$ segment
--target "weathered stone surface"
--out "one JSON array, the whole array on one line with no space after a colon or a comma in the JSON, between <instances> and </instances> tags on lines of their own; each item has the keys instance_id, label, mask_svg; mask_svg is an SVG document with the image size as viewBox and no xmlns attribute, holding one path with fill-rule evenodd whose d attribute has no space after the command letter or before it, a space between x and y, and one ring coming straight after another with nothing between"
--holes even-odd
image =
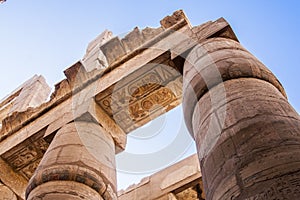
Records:
<instances>
[{"instance_id":1,"label":"weathered stone surface","mask_svg":"<svg viewBox=\"0 0 300 200\"><path fill-rule=\"evenodd\" d=\"M182 192L177 193L175 197L175 199L180 200L194 200L199 199L198 196L198 194L194 187L191 187L187 189L182 191Z\"/></svg>"},{"instance_id":2,"label":"weathered stone surface","mask_svg":"<svg viewBox=\"0 0 300 200\"><path fill-rule=\"evenodd\" d=\"M42 76L35 76L30 79L23 84L11 95L4 99L0 104L0 120L1 124L0 129L0 140L2 140L10 135L13 129L17 129L22 127L22 122L27 120L34 112L38 106L45 102L48 97L50 93L50 88L47 84Z\"/></svg>"},{"instance_id":3,"label":"weathered stone surface","mask_svg":"<svg viewBox=\"0 0 300 200\"><path fill-rule=\"evenodd\" d=\"M165 17L165 18L160 21L160 22L162 26L162 27L166 29L171 27L176 24L181 20L185 19L186 20L187 18L182 10L178 10L173 13L173 15Z\"/></svg>"},{"instance_id":4,"label":"weathered stone surface","mask_svg":"<svg viewBox=\"0 0 300 200\"><path fill-rule=\"evenodd\" d=\"M67 80L72 90L73 89L74 89L85 83L88 79L87 71L85 69L80 61L78 61L73 65L65 70L64 73L67 78Z\"/></svg>"},{"instance_id":5,"label":"weathered stone surface","mask_svg":"<svg viewBox=\"0 0 300 200\"><path fill-rule=\"evenodd\" d=\"M53 99L58 99L56 100L62 99L66 96L71 92L71 88L67 79L63 79L63 80L56 84L55 85L55 89L53 93L51 94L50 98Z\"/></svg>"},{"instance_id":6,"label":"weathered stone surface","mask_svg":"<svg viewBox=\"0 0 300 200\"><path fill-rule=\"evenodd\" d=\"M197 185L200 181L201 174L200 173L198 160L196 155L193 155L161 171L154 174L149 177L143 179L140 184L134 185L130 187L124 191L120 191L118 195L118 200L128 200L151 199L156 199L167 200L176 198L174 194L182 191L187 188ZM169 194L172 192L173 194Z\"/></svg>"},{"instance_id":7,"label":"weathered stone surface","mask_svg":"<svg viewBox=\"0 0 300 200\"><path fill-rule=\"evenodd\" d=\"M2 120L6 118L11 112L11 109L16 99L19 95L21 91L21 89L18 90L14 92L10 95L0 102L0 118L1 122L2 123ZM1 126L3 125L1 124ZM0 128L1 130L1 127Z\"/></svg>"},{"instance_id":8,"label":"weathered stone surface","mask_svg":"<svg viewBox=\"0 0 300 200\"><path fill-rule=\"evenodd\" d=\"M24 83L21 87L21 91L20 93L14 102L14 103L11 109L10 108L10 113L15 112L22 112L26 110L30 107L36 107L40 105L46 101L50 93L51 89L47 84L43 76L39 76L35 75L35 76Z\"/></svg>"},{"instance_id":9,"label":"weathered stone surface","mask_svg":"<svg viewBox=\"0 0 300 200\"><path fill-rule=\"evenodd\" d=\"M112 38L112 32L107 30L106 30L98 36L91 42L89 44L87 48L86 53L83 58L82 61L82 63L87 72L91 71L95 69L103 69L106 67L108 67L108 63L106 58L102 51L101 52L100 46L101 46L107 42Z\"/></svg>"},{"instance_id":10,"label":"weathered stone surface","mask_svg":"<svg viewBox=\"0 0 300 200\"><path fill-rule=\"evenodd\" d=\"M84 67L88 72L94 70L94 69L101 70L105 69L109 65L107 60L105 56L101 50L100 51L100 47L95 49L90 53L89 57L88 57L81 61Z\"/></svg>"},{"instance_id":11,"label":"weathered stone surface","mask_svg":"<svg viewBox=\"0 0 300 200\"><path fill-rule=\"evenodd\" d=\"M66 72L68 77L66 81L59 83L57 87L58 89L54 92L50 101L33 110L29 110L21 115L27 117L17 117L21 120L13 120L14 124L10 125L12 120L7 119L8 125L0 132L6 137L2 137L3 142L1 145L0 152L5 152L11 144L13 146L33 135L53 122L66 115L62 112L70 112L70 105L72 105L71 97L77 93L78 89L74 92L69 92L69 88L73 88L74 80L77 80L77 77L82 77L84 81L87 75L89 79L83 84L81 89L90 89L90 83L96 84L96 89L93 94L96 95L117 82L153 60L154 59L172 48L177 56L191 47L182 42L186 39L179 38L172 32L161 32L160 38L153 38L149 44L146 45L153 48L148 48L141 52L136 52L132 54L117 62L112 66L106 69L103 73L101 72L93 74L87 73L89 74L83 73L83 75L76 75L80 70L80 63L77 63L68 70ZM186 33L188 35L192 33L189 27L186 27L186 22L178 25L180 26L175 26L178 33L185 35ZM70 117L71 122L75 118ZM162 28L158 28L159 32ZM22 127L27 127L23 129Z\"/></svg>"},{"instance_id":12,"label":"weathered stone surface","mask_svg":"<svg viewBox=\"0 0 300 200\"><path fill-rule=\"evenodd\" d=\"M219 38L213 38L205 41L191 52L189 62L185 62L184 75L184 96L183 103L186 122L190 132L195 138L203 176L204 187L207 199L295 199L299 198L299 180L300 158L297 153L300 148L300 119L298 114L287 101L285 93L281 85L274 75L261 63L236 42L232 40Z\"/></svg>"},{"instance_id":13,"label":"weathered stone surface","mask_svg":"<svg viewBox=\"0 0 300 200\"><path fill-rule=\"evenodd\" d=\"M76 121L75 123L68 124L59 130L43 158L38 168L29 183L26 193L26 195L30 197L27 199L33 199L43 195L48 195L46 190L41 191L38 187L45 188L44 184L58 182L60 186L68 188L75 193L80 192L73 188L65 181L77 182L88 186L99 195L104 195L109 185L111 188L111 194L116 193L115 157L114 144L112 138L96 123ZM52 191L51 193L55 196L63 198L68 194L63 194L60 197L60 191ZM85 193L80 193L79 196ZM97 196L92 197L97 199ZM69 193L67 190L65 193Z\"/></svg>"},{"instance_id":14,"label":"weathered stone surface","mask_svg":"<svg viewBox=\"0 0 300 200\"><path fill-rule=\"evenodd\" d=\"M1 181L7 186L18 196L23 199L25 199L25 192L27 185L27 180L23 177L17 173L12 169L10 165L8 165L1 157L0 162L0 167L1 171L0 176ZM1 196L1 192L0 193L0 198ZM6 190L5 188L2 190Z\"/></svg>"},{"instance_id":15,"label":"weathered stone surface","mask_svg":"<svg viewBox=\"0 0 300 200\"><path fill-rule=\"evenodd\" d=\"M177 200L176 196L172 193L169 193L165 195L156 199L157 200Z\"/></svg>"},{"instance_id":16,"label":"weathered stone surface","mask_svg":"<svg viewBox=\"0 0 300 200\"><path fill-rule=\"evenodd\" d=\"M115 175L113 157L115 153L124 150L126 142L126 134L162 114L162 106L167 111L181 103L182 87L186 92L184 104L190 130L194 132L203 171L203 179L208 194L207 199L266 199L279 198L297 199L299 191L299 155L299 116L286 101L284 90L274 75L259 61L236 42L238 40L229 25L223 18L192 28L182 11L176 11L173 15L162 19L160 28L147 28L141 31L136 28L121 40L114 37L107 31L90 43L83 59L64 71L67 78L57 84L50 100L44 103L48 89L42 90L45 82L41 79L28 88L29 94L24 96L25 86L18 89L0 103L0 119L4 119L0 135L0 180L16 194L19 199L24 199L24 186L41 161L41 164L32 180L39 185L30 185L30 199L36 196L42 199L77 198L98 199L116 199ZM198 160L194 155L193 162L180 167L175 165L148 178L119 195L119 199L204 199L201 184L200 174L193 163ZM60 132L74 122L84 123L83 139L75 134L81 128L68 132ZM195 46L199 46L197 52L192 51L189 58L184 56ZM186 59L184 79L180 76ZM96 140L101 147L93 149ZM195 61L200 67L196 68L191 64ZM97 129L106 134L94 134ZM31 91L40 90L40 94ZM99 128L92 127L91 122ZM95 156L89 153L94 150ZM9 111L16 109L14 113Z\"/></svg>"},{"instance_id":17,"label":"weathered stone surface","mask_svg":"<svg viewBox=\"0 0 300 200\"><path fill-rule=\"evenodd\" d=\"M112 39L113 35L112 31L106 30L104 31L100 34L93 40L88 44L88 47L87 47L85 56L82 58L84 59L89 56L90 53L96 48L98 48L105 43L111 39Z\"/></svg>"},{"instance_id":18,"label":"weathered stone surface","mask_svg":"<svg viewBox=\"0 0 300 200\"><path fill-rule=\"evenodd\" d=\"M126 51L123 45L118 37L114 37L116 38L113 38L106 43L101 46L100 48L106 57L107 61L109 65L126 54Z\"/></svg>"},{"instance_id":19,"label":"weathered stone surface","mask_svg":"<svg viewBox=\"0 0 300 200\"><path fill-rule=\"evenodd\" d=\"M205 157L202 161L202 172L207 184L205 187L210 199L230 199L232 196L243 199L253 197L254 194L265 193L269 199L276 197L293 199L299 196L297 187L289 183L295 181L293 177L300 177L296 172L299 168L299 158L296 152L300 150L299 132L300 134L299 117L276 88L269 83L254 79L238 79L224 82L227 93L227 104L220 103L214 107L218 120L226 111L226 117L218 140L209 144L214 146L206 146L205 142L211 133L205 129L201 129L201 120L205 119L203 123L215 120L209 116L213 111L202 113L202 117L196 117L194 114L194 132L199 134L196 138L198 144L198 150ZM287 182L290 193L281 193L279 189L271 185L279 182L279 180ZM210 98L207 94L201 98L195 111L196 114L203 108L202 102L206 101ZM267 194L270 186L274 193L272 194ZM217 86L211 90L217 90L221 86ZM217 170L213 170L211 166L214 166Z\"/></svg>"},{"instance_id":20,"label":"weathered stone surface","mask_svg":"<svg viewBox=\"0 0 300 200\"><path fill-rule=\"evenodd\" d=\"M171 172L165 176L162 180L161 185L160 183L160 188L163 189L167 188L183 180L187 177L192 176L192 175L197 173L200 170L196 167L198 166L188 165L180 168Z\"/></svg>"},{"instance_id":21,"label":"weathered stone surface","mask_svg":"<svg viewBox=\"0 0 300 200\"><path fill-rule=\"evenodd\" d=\"M110 134L114 141L116 149L116 154L124 150L125 150L127 140L127 136L126 134L117 123L108 116L99 106L95 104L94 107L93 105L94 110L89 112L90 113L94 116L92 117L98 120L96 121L103 127L106 132Z\"/></svg>"},{"instance_id":22,"label":"weathered stone surface","mask_svg":"<svg viewBox=\"0 0 300 200\"><path fill-rule=\"evenodd\" d=\"M22 143L14 147L2 155L1 156L13 169L15 171L22 175L26 180L29 180L43 156L49 145L49 143L42 138L45 131L44 129L37 134L30 138L29 138Z\"/></svg>"},{"instance_id":23,"label":"weathered stone surface","mask_svg":"<svg viewBox=\"0 0 300 200\"><path fill-rule=\"evenodd\" d=\"M99 193L98 193L89 187L84 184L76 182L66 181L62 182L58 181L55 181L51 182L46 182L45 184L41 185L40 185L32 191L27 199L30 200L37 200L35 199L42 200L74 200L80 200L84 199L91 200L103 200Z\"/></svg>"},{"instance_id":24,"label":"weathered stone surface","mask_svg":"<svg viewBox=\"0 0 300 200\"><path fill-rule=\"evenodd\" d=\"M3 200L17 200L17 196L6 186L0 183L0 199Z\"/></svg>"},{"instance_id":25,"label":"weathered stone surface","mask_svg":"<svg viewBox=\"0 0 300 200\"><path fill-rule=\"evenodd\" d=\"M157 28L153 28L147 27L142 30L142 34L146 42L147 41L148 41L152 39L158 35L163 32L163 28L161 27Z\"/></svg>"},{"instance_id":26,"label":"weathered stone surface","mask_svg":"<svg viewBox=\"0 0 300 200\"><path fill-rule=\"evenodd\" d=\"M280 83L272 73L259 61L239 44L236 41L223 38L213 38L205 41L193 49L189 55L185 64L184 71L184 81L183 90L186 90L183 100L183 105L185 110L184 114L188 129L192 134L191 121L192 114L197 101L211 88L227 80L242 77L252 77L264 80L269 82L276 86L283 95L286 95Z\"/></svg>"},{"instance_id":27,"label":"weathered stone surface","mask_svg":"<svg viewBox=\"0 0 300 200\"><path fill-rule=\"evenodd\" d=\"M123 79L103 92L99 93L95 98L96 101L111 119L127 133L141 126L149 121L157 115L157 116L161 114L155 107L160 106L165 107L165 111L168 111L178 105L181 101L181 86L182 82L181 75L172 65L172 61L170 59L170 54L166 53L157 59L139 69L135 73L128 76Z\"/></svg>"},{"instance_id":28,"label":"weathered stone surface","mask_svg":"<svg viewBox=\"0 0 300 200\"><path fill-rule=\"evenodd\" d=\"M228 23L224 18L219 18L219 19L213 22L210 21L198 26L193 27L192 29L193 31L196 35L199 42L203 42L205 40L209 38L220 37L231 39L237 41L239 41L238 40L235 34Z\"/></svg>"},{"instance_id":29,"label":"weathered stone surface","mask_svg":"<svg viewBox=\"0 0 300 200\"><path fill-rule=\"evenodd\" d=\"M141 46L144 42L144 38L142 34L138 28L139 27L135 27L132 31L125 36L121 41L127 53L136 49Z\"/></svg>"}]
</instances>

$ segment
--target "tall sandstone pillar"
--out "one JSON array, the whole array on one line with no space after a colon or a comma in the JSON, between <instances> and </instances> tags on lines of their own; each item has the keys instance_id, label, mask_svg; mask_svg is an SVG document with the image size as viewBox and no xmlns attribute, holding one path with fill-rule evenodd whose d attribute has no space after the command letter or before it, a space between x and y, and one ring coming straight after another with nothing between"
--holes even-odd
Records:
<instances>
[{"instance_id":1,"label":"tall sandstone pillar","mask_svg":"<svg viewBox=\"0 0 300 200\"><path fill-rule=\"evenodd\" d=\"M115 148L113 138L98 124L93 122L77 121L68 124L62 127L55 136L36 171L29 183L26 194L28 200L74 200L78 199L95 200L106 200L117 199L116 194L116 180L115 157Z\"/></svg>"},{"instance_id":2,"label":"tall sandstone pillar","mask_svg":"<svg viewBox=\"0 0 300 200\"><path fill-rule=\"evenodd\" d=\"M219 37L207 39L197 46L189 53L184 66L184 92L183 105L186 124L191 134L195 139L203 177L205 191L207 199L214 200L239 199L243 200L296 199L300 199L300 119L298 114L288 102L284 91L281 85L274 75L258 60L234 40Z\"/></svg>"}]
</instances>

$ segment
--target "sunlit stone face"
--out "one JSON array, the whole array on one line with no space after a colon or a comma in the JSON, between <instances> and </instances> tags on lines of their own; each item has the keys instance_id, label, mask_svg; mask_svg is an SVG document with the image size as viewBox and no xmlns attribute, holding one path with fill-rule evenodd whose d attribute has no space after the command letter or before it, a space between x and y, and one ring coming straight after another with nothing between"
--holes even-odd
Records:
<instances>
[{"instance_id":1,"label":"sunlit stone face","mask_svg":"<svg viewBox=\"0 0 300 200\"><path fill-rule=\"evenodd\" d=\"M96 101L107 114L111 118L127 133L143 125L180 104L182 95L182 75L174 68L174 64L170 59L169 54L165 53L160 57L131 74L99 94L95 97Z\"/></svg>"}]
</instances>

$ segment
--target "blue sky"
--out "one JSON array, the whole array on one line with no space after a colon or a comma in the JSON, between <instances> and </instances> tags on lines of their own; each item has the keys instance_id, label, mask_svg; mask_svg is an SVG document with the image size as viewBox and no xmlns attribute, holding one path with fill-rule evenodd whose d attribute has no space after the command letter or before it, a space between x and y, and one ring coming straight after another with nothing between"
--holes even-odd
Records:
<instances>
[{"instance_id":1,"label":"blue sky","mask_svg":"<svg viewBox=\"0 0 300 200\"><path fill-rule=\"evenodd\" d=\"M84 1L57 0L45 1L30 0L24 1L9 0L5 3L0 5L0 35L1 85L0 98L3 97L23 82L35 74L41 74L45 76L49 84L53 85L63 78L63 70L82 57L89 41L106 29L113 31L115 35L123 34L131 30L136 26L142 27L151 26L158 27L160 19L178 9L183 9L194 26L207 21L223 17L229 21L242 44L247 48L274 72L285 88L289 98L294 107L299 111L300 107L297 81L299 69L297 61L300 51L300 16L300 4L298 0L284 1L277 0L271 1L262 1L258 0L250 1L174 1L103 1L96 0Z\"/></svg>"},{"instance_id":2,"label":"blue sky","mask_svg":"<svg viewBox=\"0 0 300 200\"><path fill-rule=\"evenodd\" d=\"M137 26L142 28L147 26L154 27L159 26L159 22L164 16L172 14L175 10L183 9L193 25L196 25L223 17L229 22L242 44L265 64L278 78L286 90L289 100L296 110L300 112L299 91L299 81L300 70L298 62L300 55L300 1L295 0L285 1L276 0L272 1L263 0L242 1L238 0L228 1L201 1L191 0L181 1L177 0L171 1L156 0L148 1L105 1L95 0L85 1L57 0L45 1L29 0L25 1L7 0L5 4L0 4L0 54L1 66L0 83L1 87L0 94L0 99L9 93L26 80L36 74L42 74L51 86L64 78L63 71L83 56L88 43L100 33L106 29L110 30L116 35L123 35Z\"/></svg>"}]
</instances>

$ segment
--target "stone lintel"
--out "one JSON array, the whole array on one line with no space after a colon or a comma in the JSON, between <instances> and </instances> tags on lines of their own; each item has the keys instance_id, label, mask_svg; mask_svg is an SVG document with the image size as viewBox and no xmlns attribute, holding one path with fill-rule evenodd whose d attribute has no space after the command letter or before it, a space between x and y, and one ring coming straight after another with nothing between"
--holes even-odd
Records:
<instances>
[{"instance_id":1,"label":"stone lintel","mask_svg":"<svg viewBox=\"0 0 300 200\"><path fill-rule=\"evenodd\" d=\"M86 50L86 55L85 53L84 59L89 56L90 52L92 52L95 48L99 48L100 46L108 41L112 38L113 34L111 31L107 30L104 31L88 44L88 46Z\"/></svg>"},{"instance_id":2,"label":"stone lintel","mask_svg":"<svg viewBox=\"0 0 300 200\"><path fill-rule=\"evenodd\" d=\"M57 117L58 118L48 125L44 138L52 134L55 134L57 130L58 130L65 125L73 121L91 121L99 123L99 125L103 127L106 132L111 135L115 143L116 153L118 153L124 150L126 145L126 135L122 129L110 118L106 114L94 101L93 99L90 99L75 108L70 108L70 111L63 114L61 118Z\"/></svg>"},{"instance_id":3,"label":"stone lintel","mask_svg":"<svg viewBox=\"0 0 300 200\"><path fill-rule=\"evenodd\" d=\"M171 56L170 52L166 52L146 65L140 68L134 72L95 96L95 101L103 110L112 121L116 122L125 133L129 133L133 130L143 125L164 113L167 112L181 103L182 91L182 79L181 74L177 69L170 57Z\"/></svg>"},{"instance_id":4,"label":"stone lintel","mask_svg":"<svg viewBox=\"0 0 300 200\"><path fill-rule=\"evenodd\" d=\"M182 187L187 188L193 186L200 182L201 174L197 155L195 154L177 163L158 172L154 174L149 177L143 179L140 184L130 186L128 189L119 191L118 196L118 200L128 200L151 199L156 199L164 196ZM188 185L193 183L194 185Z\"/></svg>"},{"instance_id":5,"label":"stone lintel","mask_svg":"<svg viewBox=\"0 0 300 200\"><path fill-rule=\"evenodd\" d=\"M121 41L125 49L126 53L127 53L136 49L142 45L145 41L142 32L138 29L140 28L136 27L131 32L124 37Z\"/></svg>"},{"instance_id":6,"label":"stone lintel","mask_svg":"<svg viewBox=\"0 0 300 200\"><path fill-rule=\"evenodd\" d=\"M16 127L19 128L23 125L19 122L26 121L28 117L33 113L32 111L46 101L50 93L50 88L47 84L43 76L36 75L21 85L13 94L9 96L0 103L0 119L1 123L0 132L0 140L5 138L12 134L12 129Z\"/></svg>"},{"instance_id":7,"label":"stone lintel","mask_svg":"<svg viewBox=\"0 0 300 200\"><path fill-rule=\"evenodd\" d=\"M203 42L205 40L209 38L218 37L222 37L232 39L238 42L239 42L238 39L232 29L228 22L223 18L220 18L215 21L209 21L203 24L196 26L193 27L192 30L196 35L199 42Z\"/></svg>"},{"instance_id":8,"label":"stone lintel","mask_svg":"<svg viewBox=\"0 0 300 200\"><path fill-rule=\"evenodd\" d=\"M191 46L182 45L182 42L186 40L186 38L178 38L178 33L173 35L174 31L165 30L149 41L145 45L142 52L136 51L130 53L122 59L112 63L110 67L106 68L104 72L100 70L92 72L90 76L80 75L80 80L85 83L81 85L80 90L87 90L92 83L96 85L96 89L94 92L94 96L135 71L163 53L171 49L178 54L187 50ZM0 153L5 151L9 146L18 144L18 142L24 140L34 134L35 131L28 133L28 129L39 131L40 130L54 121L62 118L65 114L63 110L67 111L72 103L71 96L75 96L78 91L70 91L74 84L72 81L77 80L75 73L71 72L77 72L82 68L79 63L75 63L72 67L73 69L66 70L67 79L56 86L58 91L54 92L50 101L33 110L25 111L22 115L26 117L21 118L17 115L19 120L15 120L14 126L10 126L8 130L3 134L9 133L11 136L1 142L1 146ZM191 35L193 34L189 27L188 27L183 24L178 27L176 23L174 26L183 35ZM54 96L59 94L59 97Z\"/></svg>"},{"instance_id":9,"label":"stone lintel","mask_svg":"<svg viewBox=\"0 0 300 200\"><path fill-rule=\"evenodd\" d=\"M126 53L125 47L124 46L121 41L118 37L114 37L108 42L101 46L100 48L106 57L108 63L111 63L117 59L125 55Z\"/></svg>"},{"instance_id":10,"label":"stone lintel","mask_svg":"<svg viewBox=\"0 0 300 200\"><path fill-rule=\"evenodd\" d=\"M90 99L78 105L74 111L75 117L75 121L89 121L98 123L113 139L115 144L115 149L116 153L118 153L124 150L126 145L127 136L126 134L114 120L110 118L94 100L95 99Z\"/></svg>"},{"instance_id":11,"label":"stone lintel","mask_svg":"<svg viewBox=\"0 0 300 200\"><path fill-rule=\"evenodd\" d=\"M52 93L50 97L51 101L56 102L58 105L59 103L59 102L63 101L71 96L71 88L67 79L64 79L54 85L55 89L53 93Z\"/></svg>"},{"instance_id":12,"label":"stone lintel","mask_svg":"<svg viewBox=\"0 0 300 200\"><path fill-rule=\"evenodd\" d=\"M210 37L216 33L220 33L223 30L231 30L227 22L221 18L215 22L207 23L207 26L197 31L197 27L194 27L192 32L185 18L180 18L180 20L170 28L163 31L160 29L155 30L151 29L151 34L155 34L153 38L147 41L139 48L129 53L113 62L104 70L97 70L87 74L84 72L79 76L77 75L78 71L83 70L80 62L77 62L65 71L67 78L56 85L56 90L52 95L50 101L29 112L24 111L23 113L16 113L18 120L13 120L14 124L7 127L1 131L4 135L10 135L18 132L19 129L30 122L35 118L37 118L46 112L48 113L52 108L59 105L75 94L71 90L74 85L74 80L80 82L84 89L90 82L95 82L99 84L95 93L95 95L116 83L123 78L149 62L154 58L159 56L166 51L171 51L171 58L181 54L194 46L197 42L195 35L201 38ZM149 28L147 28L142 31L145 39L145 33L149 32Z\"/></svg>"},{"instance_id":13,"label":"stone lintel","mask_svg":"<svg viewBox=\"0 0 300 200\"><path fill-rule=\"evenodd\" d=\"M70 67L65 70L64 69L64 73L67 78L69 84L72 89L74 89L76 84L81 84L89 77L86 77L87 73L84 67L82 67L82 63L79 61L78 61Z\"/></svg>"},{"instance_id":14,"label":"stone lintel","mask_svg":"<svg viewBox=\"0 0 300 200\"><path fill-rule=\"evenodd\" d=\"M171 16L167 16L160 21L161 26L166 29L171 28L175 25L182 20L186 21L189 26L191 27L190 23L188 19L183 11L184 10L178 10L174 12Z\"/></svg>"},{"instance_id":15,"label":"stone lintel","mask_svg":"<svg viewBox=\"0 0 300 200\"><path fill-rule=\"evenodd\" d=\"M6 118L6 122L15 122L1 129L1 134L6 136L0 139L0 155L1 155L46 128L45 137L55 134L57 130L64 125L75 120L82 116L89 115L94 119L107 131L112 135L116 145L116 152L120 152L125 147L126 141L126 136L123 130L100 108L94 109L93 111L89 110L98 106L92 105L86 110L82 110L75 115L72 109L74 103L74 99L79 92L92 90L88 97L93 98L99 94L129 75L134 73L141 68L158 57L167 52L171 52L171 60L177 56L186 52L197 44L198 40L196 34L208 37L212 36L216 33L221 33L228 32L228 23L218 21L218 26L213 22L197 32L195 28L192 29L189 23L181 11L175 13L173 17L163 20L165 25L156 29L150 28L146 28L140 31L134 30L127 37L127 46L131 51L123 55L112 58L108 67L103 70L96 70L88 72L84 69L81 62L77 62L65 71L66 78L60 82L55 86L55 90L51 97L50 101L42 104L36 108L27 108L21 112L16 112L12 118ZM137 34L144 43L133 44L134 40L131 36ZM8 102L15 98L13 95ZM16 95L21 94L17 90ZM34 98L39 96L35 94ZM113 41L106 41L108 43ZM39 105L40 103L34 104Z\"/></svg>"},{"instance_id":16,"label":"stone lintel","mask_svg":"<svg viewBox=\"0 0 300 200\"><path fill-rule=\"evenodd\" d=\"M8 106L8 104L12 104L12 105L8 111L3 117L7 116L13 112L19 112L24 111L29 107L36 107L43 103L48 97L51 89L47 84L44 77L40 75L34 75L34 76L25 82L9 95L0 101L0 113L2 112L3 108ZM0 118L1 120L4 118Z\"/></svg>"},{"instance_id":17,"label":"stone lintel","mask_svg":"<svg viewBox=\"0 0 300 200\"><path fill-rule=\"evenodd\" d=\"M100 72L100 75L93 77L94 82L97 86L95 91L95 95L106 89L111 85L116 83L123 78L146 64L163 53L167 50L170 50L178 55L179 55L195 45L191 42L189 46L185 45L182 45L184 41L187 41L187 38L178 37L178 34L186 35L188 37L193 37L194 33L190 29L190 27L184 25L177 26L177 23L173 27L178 29L176 34L168 29L162 32L161 32L145 44L145 47L148 47L134 56L132 55L124 59L128 62L121 61L113 63L110 68L109 66L104 73ZM15 120L15 125L9 127L8 131L10 136L13 132L16 136L12 135L13 138L8 138L2 141L0 152L5 152L5 149L9 148L8 146L16 144L21 141L50 124L56 120L60 119L64 116L69 115L66 110L66 113L62 112L68 108L71 102L70 98L72 94L70 91L70 80L73 80L70 74L69 79L64 80L57 85L57 90L54 92L50 101L36 109L24 113L24 118L17 117L20 120ZM217 29L208 28L209 24L206 28L212 31Z\"/></svg>"}]
</instances>

